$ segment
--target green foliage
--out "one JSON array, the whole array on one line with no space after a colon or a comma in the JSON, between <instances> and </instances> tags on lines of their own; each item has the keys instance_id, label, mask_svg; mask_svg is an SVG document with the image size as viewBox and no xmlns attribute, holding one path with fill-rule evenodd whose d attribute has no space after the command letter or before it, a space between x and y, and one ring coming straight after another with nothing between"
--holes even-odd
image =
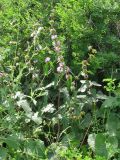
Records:
<instances>
[{"instance_id":1,"label":"green foliage","mask_svg":"<svg viewBox=\"0 0 120 160\"><path fill-rule=\"evenodd\" d=\"M120 6L119 1L107 0L105 1L99 0L51 0L31 0L4 0L0 2L0 33L1 37L0 42L0 159L5 160L40 160L44 159L57 160L69 160L73 159L78 160L101 160L120 159L120 118L119 114L120 108L120 58L119 54L120 46L120 23L119 16Z\"/></svg>"},{"instance_id":2,"label":"green foliage","mask_svg":"<svg viewBox=\"0 0 120 160\"><path fill-rule=\"evenodd\" d=\"M110 75L109 66L111 67L111 65L116 68L116 66L119 62L119 29L119 12L120 8L119 3L118 1L114 1L108 0L104 2L101 0L76 1L72 1L62 0L62 1L57 7L57 12L60 18L60 26L63 31L67 36L67 40L68 42L70 37L70 41L69 44L67 43L68 48L71 46L71 53L67 48L66 50L67 54L72 57L70 58L72 59L71 63L74 70L77 67L79 62L85 57L87 53L86 46L90 45L94 47L98 50L97 57L97 59L94 59L93 66L95 74L98 68L102 69L101 68L105 70L105 74ZM73 55L72 53L74 53L75 57ZM72 18L68 18L72 16Z\"/></svg>"}]
</instances>

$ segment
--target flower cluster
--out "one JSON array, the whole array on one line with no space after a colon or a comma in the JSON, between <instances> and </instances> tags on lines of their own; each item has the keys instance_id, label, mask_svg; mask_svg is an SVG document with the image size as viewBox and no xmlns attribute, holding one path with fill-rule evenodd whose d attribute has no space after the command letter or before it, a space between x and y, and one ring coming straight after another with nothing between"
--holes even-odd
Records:
<instances>
[{"instance_id":1,"label":"flower cluster","mask_svg":"<svg viewBox=\"0 0 120 160\"><path fill-rule=\"evenodd\" d=\"M93 55L97 53L96 48L95 50L92 46L88 46L89 56L87 60L83 60L82 63L82 70L81 74L84 78L85 79L87 80L88 78L88 68L89 62L92 61L90 60L96 56Z\"/></svg>"},{"instance_id":2,"label":"flower cluster","mask_svg":"<svg viewBox=\"0 0 120 160\"><path fill-rule=\"evenodd\" d=\"M58 39L57 33L55 28L54 27L54 10L52 10L52 12L50 16L51 20L50 23L51 27L50 31L52 43L54 48L54 50L57 54L57 60L58 64L57 71L59 73L63 73L64 71L65 65L64 61L64 57L62 56L61 49L61 44L59 40Z\"/></svg>"},{"instance_id":3,"label":"flower cluster","mask_svg":"<svg viewBox=\"0 0 120 160\"><path fill-rule=\"evenodd\" d=\"M42 29L43 31L43 27L39 26L41 27L38 27L38 29L33 31L31 35L32 38L33 36L34 41L36 39L41 31Z\"/></svg>"},{"instance_id":4,"label":"flower cluster","mask_svg":"<svg viewBox=\"0 0 120 160\"><path fill-rule=\"evenodd\" d=\"M58 73L65 73L66 75L66 79L69 79L70 75L70 71L69 66L68 68L65 64L64 58L61 51L61 44L59 38L58 40L58 36L55 28L54 27L55 22L54 21L54 10L52 10L52 13L50 15L51 20L50 21L51 29L50 30L51 38L54 49L54 50L57 54L56 53L57 57L57 61L58 65L57 70Z\"/></svg>"},{"instance_id":5,"label":"flower cluster","mask_svg":"<svg viewBox=\"0 0 120 160\"><path fill-rule=\"evenodd\" d=\"M88 46L88 51L92 54L96 54L97 53L96 48L95 50L92 46Z\"/></svg>"},{"instance_id":6,"label":"flower cluster","mask_svg":"<svg viewBox=\"0 0 120 160\"><path fill-rule=\"evenodd\" d=\"M87 67L89 64L87 60L83 60L82 63L82 70L81 75L85 78L83 79L88 79L88 71Z\"/></svg>"},{"instance_id":7,"label":"flower cluster","mask_svg":"<svg viewBox=\"0 0 120 160\"><path fill-rule=\"evenodd\" d=\"M42 47L39 43L39 37L41 32L44 28L39 25L40 24L35 24L34 26L34 30L31 34L31 37L33 41L34 47L34 51L38 51L37 52L42 50ZM29 42L28 43L28 49L27 47L26 51L29 51L30 47Z\"/></svg>"}]
</instances>

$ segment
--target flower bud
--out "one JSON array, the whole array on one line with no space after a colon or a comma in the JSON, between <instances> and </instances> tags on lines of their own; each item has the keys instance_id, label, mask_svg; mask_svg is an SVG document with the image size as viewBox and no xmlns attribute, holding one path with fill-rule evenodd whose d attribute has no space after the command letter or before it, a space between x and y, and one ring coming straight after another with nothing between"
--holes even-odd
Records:
<instances>
[{"instance_id":1,"label":"flower bud","mask_svg":"<svg viewBox=\"0 0 120 160\"><path fill-rule=\"evenodd\" d=\"M50 57L46 57L45 62L46 63L50 62Z\"/></svg>"},{"instance_id":2,"label":"flower bud","mask_svg":"<svg viewBox=\"0 0 120 160\"><path fill-rule=\"evenodd\" d=\"M51 39L54 40L57 38L57 35L51 35Z\"/></svg>"},{"instance_id":3,"label":"flower bud","mask_svg":"<svg viewBox=\"0 0 120 160\"><path fill-rule=\"evenodd\" d=\"M91 51L92 50L92 46L88 46L88 50Z\"/></svg>"},{"instance_id":4,"label":"flower bud","mask_svg":"<svg viewBox=\"0 0 120 160\"><path fill-rule=\"evenodd\" d=\"M97 50L96 49L92 49L92 53L95 54L97 53Z\"/></svg>"},{"instance_id":5,"label":"flower bud","mask_svg":"<svg viewBox=\"0 0 120 160\"><path fill-rule=\"evenodd\" d=\"M53 34L57 33L56 32L56 31L53 27L51 30L50 28L50 33Z\"/></svg>"}]
</instances>

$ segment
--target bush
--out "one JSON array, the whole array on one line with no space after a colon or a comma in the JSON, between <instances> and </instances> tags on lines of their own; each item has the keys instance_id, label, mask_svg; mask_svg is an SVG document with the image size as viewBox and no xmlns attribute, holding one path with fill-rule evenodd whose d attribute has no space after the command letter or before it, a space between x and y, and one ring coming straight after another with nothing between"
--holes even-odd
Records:
<instances>
[{"instance_id":1,"label":"bush","mask_svg":"<svg viewBox=\"0 0 120 160\"><path fill-rule=\"evenodd\" d=\"M30 1L16 0L10 1L4 0L0 2L0 32L1 36L0 43L0 131L0 159L26 160L59 159L63 159L89 160L94 159L98 160L120 159L120 127L119 123L120 119L119 113L120 99L120 81L119 72L120 68L119 47L119 11L120 7L118 2L109 0L105 1L90 0L84 1L67 0L43 1L34 0Z\"/></svg>"}]
</instances>

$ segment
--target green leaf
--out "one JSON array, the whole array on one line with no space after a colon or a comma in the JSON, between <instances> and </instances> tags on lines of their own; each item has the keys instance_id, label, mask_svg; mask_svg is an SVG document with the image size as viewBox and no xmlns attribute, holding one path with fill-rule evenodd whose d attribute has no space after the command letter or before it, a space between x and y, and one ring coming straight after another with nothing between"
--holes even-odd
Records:
<instances>
[{"instance_id":1,"label":"green leaf","mask_svg":"<svg viewBox=\"0 0 120 160\"><path fill-rule=\"evenodd\" d=\"M105 141L106 139L105 135L101 133L100 133L96 135L95 144L95 151L96 155L102 156L107 158L108 156L108 154Z\"/></svg>"},{"instance_id":2,"label":"green leaf","mask_svg":"<svg viewBox=\"0 0 120 160\"><path fill-rule=\"evenodd\" d=\"M67 81L66 80L66 84L68 88L69 89L70 89L72 82L72 78L73 80L72 75L69 75L69 77Z\"/></svg>"},{"instance_id":3,"label":"green leaf","mask_svg":"<svg viewBox=\"0 0 120 160\"><path fill-rule=\"evenodd\" d=\"M5 160L7 156L7 149L3 148L0 147L0 160Z\"/></svg>"},{"instance_id":4,"label":"green leaf","mask_svg":"<svg viewBox=\"0 0 120 160\"><path fill-rule=\"evenodd\" d=\"M29 112L31 113L26 113L26 115L29 119L33 121L37 124L41 124L42 122L42 118L38 115L39 113L38 112L34 113L35 112ZM29 123L29 120L26 120L26 123L28 121Z\"/></svg>"},{"instance_id":5,"label":"green leaf","mask_svg":"<svg viewBox=\"0 0 120 160\"><path fill-rule=\"evenodd\" d=\"M88 143L90 147L96 154L96 155L104 157L106 157L107 159L108 155L108 154L106 146L106 141L105 143L106 138L104 134L101 133L97 134L93 134L95 133L91 134L88 136Z\"/></svg>"},{"instance_id":6,"label":"green leaf","mask_svg":"<svg viewBox=\"0 0 120 160\"><path fill-rule=\"evenodd\" d=\"M28 101L23 99L18 101L17 100L17 104L18 106L23 108L26 113L28 113L32 112L32 109L30 107L28 102L26 102Z\"/></svg>"},{"instance_id":7,"label":"green leaf","mask_svg":"<svg viewBox=\"0 0 120 160\"><path fill-rule=\"evenodd\" d=\"M8 136L5 141L6 143L9 147L9 148L18 149L19 149L20 143L18 137L14 135L15 136L11 135L13 136Z\"/></svg>"},{"instance_id":8,"label":"green leaf","mask_svg":"<svg viewBox=\"0 0 120 160\"><path fill-rule=\"evenodd\" d=\"M26 140L26 141L24 145L24 150L26 153L27 154L32 156L33 154L33 158L35 156L39 158L44 158L45 156L45 147L43 141L39 140L33 140L30 139Z\"/></svg>"},{"instance_id":9,"label":"green leaf","mask_svg":"<svg viewBox=\"0 0 120 160\"><path fill-rule=\"evenodd\" d=\"M48 104L48 105L42 108L42 114L47 113L45 112L52 113L56 110L55 109L53 104Z\"/></svg>"},{"instance_id":10,"label":"green leaf","mask_svg":"<svg viewBox=\"0 0 120 160\"><path fill-rule=\"evenodd\" d=\"M89 134L88 139L89 140L87 140L90 147L94 152L95 150L95 144L96 134L92 133L94 134Z\"/></svg>"},{"instance_id":11,"label":"green leaf","mask_svg":"<svg viewBox=\"0 0 120 160\"><path fill-rule=\"evenodd\" d=\"M110 136L115 136L117 131L118 128L119 130L119 124L120 120L119 119L116 115L117 114L111 113L108 118L106 125L106 129Z\"/></svg>"},{"instance_id":12,"label":"green leaf","mask_svg":"<svg viewBox=\"0 0 120 160\"><path fill-rule=\"evenodd\" d=\"M78 92L82 92L82 93L86 91L88 87L87 88L87 84L82 84L80 88L79 87Z\"/></svg>"},{"instance_id":13,"label":"green leaf","mask_svg":"<svg viewBox=\"0 0 120 160\"><path fill-rule=\"evenodd\" d=\"M45 64L44 67L44 73L47 77L49 69L49 65L47 64Z\"/></svg>"},{"instance_id":14,"label":"green leaf","mask_svg":"<svg viewBox=\"0 0 120 160\"><path fill-rule=\"evenodd\" d=\"M104 102L102 105L103 108L108 108L113 109L111 108L119 107L120 105L120 98L116 96L117 97L113 97L109 96Z\"/></svg>"},{"instance_id":15,"label":"green leaf","mask_svg":"<svg viewBox=\"0 0 120 160\"><path fill-rule=\"evenodd\" d=\"M107 146L108 153L108 157L109 159L114 156L115 152L116 154L118 150L118 139L114 136L109 136L107 139L106 148Z\"/></svg>"},{"instance_id":16,"label":"green leaf","mask_svg":"<svg viewBox=\"0 0 120 160\"><path fill-rule=\"evenodd\" d=\"M81 128L85 129L86 128L90 125L91 121L91 117L92 119L91 114L87 113L84 118L82 122L81 123Z\"/></svg>"}]
</instances>

